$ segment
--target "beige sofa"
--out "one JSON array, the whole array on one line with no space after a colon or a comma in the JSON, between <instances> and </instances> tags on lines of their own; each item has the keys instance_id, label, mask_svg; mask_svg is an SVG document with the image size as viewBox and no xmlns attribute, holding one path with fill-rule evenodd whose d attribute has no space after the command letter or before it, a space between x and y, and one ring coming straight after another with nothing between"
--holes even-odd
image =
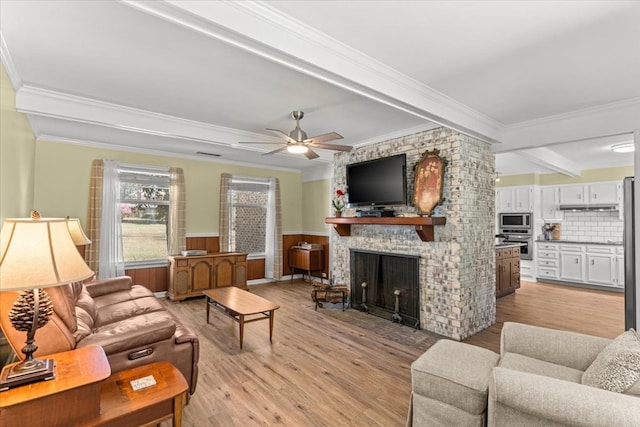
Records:
<instances>
[{"instance_id":1,"label":"beige sofa","mask_svg":"<svg viewBox=\"0 0 640 427\"><path fill-rule=\"evenodd\" d=\"M594 365L603 361L602 357L611 347L612 340L581 334L507 322L502 329L500 356L486 349L448 340L441 340L412 364L412 396L407 426L640 426L640 383L637 379L640 374L640 365L636 357L628 367L635 383L622 394L583 384L593 380ZM640 357L640 351L633 356Z\"/></svg>"},{"instance_id":2,"label":"beige sofa","mask_svg":"<svg viewBox=\"0 0 640 427\"><path fill-rule=\"evenodd\" d=\"M181 371L188 383L190 395L194 393L198 376L199 342L197 337L167 311L149 289L133 284L129 276L46 288L54 307L54 312L47 324L38 330L35 337L37 346L36 357L74 349L94 344L103 347L113 373L158 361L169 361ZM0 325L11 346L19 357L24 357L21 351L27 334L15 330L9 321L8 314L19 292L1 292L0 297Z\"/></svg>"}]
</instances>

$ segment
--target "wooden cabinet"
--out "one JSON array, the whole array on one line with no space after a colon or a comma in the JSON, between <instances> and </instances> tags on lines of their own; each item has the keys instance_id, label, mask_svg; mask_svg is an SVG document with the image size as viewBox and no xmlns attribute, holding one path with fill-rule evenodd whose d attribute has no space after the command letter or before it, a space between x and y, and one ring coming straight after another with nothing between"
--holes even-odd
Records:
<instances>
[{"instance_id":1,"label":"wooden cabinet","mask_svg":"<svg viewBox=\"0 0 640 427\"><path fill-rule=\"evenodd\" d=\"M313 272L322 272L324 265L324 249L312 249L308 250L293 247L289 249L289 266L291 269L291 279L297 270L301 270L306 271L310 279Z\"/></svg>"},{"instance_id":2,"label":"wooden cabinet","mask_svg":"<svg viewBox=\"0 0 640 427\"><path fill-rule=\"evenodd\" d=\"M172 300L180 300L194 296L202 296L202 291L227 286L234 286L247 289L247 253L221 252L198 256L170 256L169 281L168 297Z\"/></svg>"},{"instance_id":3,"label":"wooden cabinet","mask_svg":"<svg viewBox=\"0 0 640 427\"><path fill-rule=\"evenodd\" d=\"M520 246L511 247L496 248L496 298L515 292L520 286Z\"/></svg>"}]
</instances>

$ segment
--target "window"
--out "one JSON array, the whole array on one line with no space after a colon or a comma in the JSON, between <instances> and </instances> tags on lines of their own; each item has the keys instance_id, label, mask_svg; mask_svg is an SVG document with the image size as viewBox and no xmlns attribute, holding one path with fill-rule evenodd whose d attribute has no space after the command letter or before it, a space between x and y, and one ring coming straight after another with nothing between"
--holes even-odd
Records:
<instances>
[{"instance_id":1,"label":"window","mask_svg":"<svg viewBox=\"0 0 640 427\"><path fill-rule=\"evenodd\" d=\"M120 184L120 201L119 205L122 229L122 240L123 260L127 266L142 264L148 265L154 261L160 261L165 262L168 254L168 234L170 177L167 169L143 167L128 165L120 165L118 173Z\"/></svg>"},{"instance_id":2,"label":"window","mask_svg":"<svg viewBox=\"0 0 640 427\"><path fill-rule=\"evenodd\" d=\"M230 217L229 238L229 250L248 253L253 256L263 256L266 251L266 238L270 183L266 180L258 178L241 178L233 177L231 183L228 195L229 199L229 213Z\"/></svg>"}]
</instances>

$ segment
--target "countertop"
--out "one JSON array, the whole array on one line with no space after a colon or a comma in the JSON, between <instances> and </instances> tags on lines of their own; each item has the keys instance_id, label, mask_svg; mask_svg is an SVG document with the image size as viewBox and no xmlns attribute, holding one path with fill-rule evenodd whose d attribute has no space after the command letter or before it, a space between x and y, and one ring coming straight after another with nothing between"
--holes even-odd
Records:
<instances>
[{"instance_id":1,"label":"countertop","mask_svg":"<svg viewBox=\"0 0 640 427\"><path fill-rule=\"evenodd\" d=\"M495 244L495 248L498 249L513 247L520 247L525 245L524 243L520 243L508 242L510 243L505 243Z\"/></svg>"},{"instance_id":2,"label":"countertop","mask_svg":"<svg viewBox=\"0 0 640 427\"><path fill-rule=\"evenodd\" d=\"M580 244L597 245L618 246L622 246L624 242L620 241L610 242L599 242L581 241L565 240L559 239L561 240L537 240L534 242L543 243L567 243Z\"/></svg>"}]
</instances>

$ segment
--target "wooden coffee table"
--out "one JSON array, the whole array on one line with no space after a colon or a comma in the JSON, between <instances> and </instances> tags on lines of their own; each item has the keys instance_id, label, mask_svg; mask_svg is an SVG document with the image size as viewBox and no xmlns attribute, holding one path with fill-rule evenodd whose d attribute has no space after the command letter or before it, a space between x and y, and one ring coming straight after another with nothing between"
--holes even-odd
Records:
<instances>
[{"instance_id":1,"label":"wooden coffee table","mask_svg":"<svg viewBox=\"0 0 640 427\"><path fill-rule=\"evenodd\" d=\"M243 346L244 324L261 320L269 319L269 337L271 343L272 339L274 320L274 313L280 306L256 295L244 290L232 286L202 291L206 298L206 319L209 324L209 319L210 307L216 308L235 321L239 323L240 350ZM259 315L259 317L246 319L245 316L250 316L252 315Z\"/></svg>"}]
</instances>

